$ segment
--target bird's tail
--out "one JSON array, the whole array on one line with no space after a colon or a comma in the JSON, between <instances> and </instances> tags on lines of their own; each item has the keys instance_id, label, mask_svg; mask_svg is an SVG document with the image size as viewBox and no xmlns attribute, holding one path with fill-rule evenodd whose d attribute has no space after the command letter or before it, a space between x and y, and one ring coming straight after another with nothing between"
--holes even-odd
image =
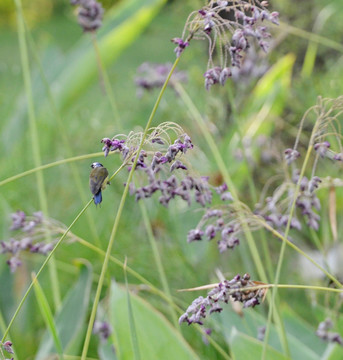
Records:
<instances>
[{"instance_id":1,"label":"bird's tail","mask_svg":"<svg viewBox=\"0 0 343 360\"><path fill-rule=\"evenodd\" d=\"M95 205L97 205L101 203L102 201L102 195L101 190L96 194L94 196L94 201Z\"/></svg>"}]
</instances>

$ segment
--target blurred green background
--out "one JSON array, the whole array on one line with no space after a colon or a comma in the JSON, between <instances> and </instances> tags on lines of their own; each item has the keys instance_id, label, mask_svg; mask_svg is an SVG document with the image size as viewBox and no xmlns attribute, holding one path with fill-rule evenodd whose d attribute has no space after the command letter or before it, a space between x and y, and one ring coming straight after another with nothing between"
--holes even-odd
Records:
<instances>
[{"instance_id":1,"label":"blurred green background","mask_svg":"<svg viewBox=\"0 0 343 360\"><path fill-rule=\"evenodd\" d=\"M105 12L104 25L97 35L123 128L118 128L111 106L100 84L90 36L83 33L76 20L75 9L66 1L33 0L22 4L29 36L29 59L42 165L72 156L82 155L101 151L100 139L144 128L158 94L156 90L137 98L134 80L137 67L144 62L162 63L174 61L173 45L169 39L180 36L189 12L202 6L202 1L103 1ZM260 191L271 176L282 172L281 165L275 161L264 162L265 149L258 142L259 137L273 138L270 148L280 157L284 149L293 144L298 124L305 110L316 103L317 96L336 97L342 94L342 20L343 10L340 0L316 1L270 0L270 9L280 12L281 26L273 27L274 41L271 53L263 57L268 64L268 72L263 76L236 83L232 82L225 88L214 88L207 93L203 85L203 74L206 70L208 54L205 42L193 42L181 58L179 69L188 72L188 81L184 87L203 116L214 124L211 129L243 201L253 208L255 202L247 190L247 178L252 172L256 188ZM145 201L172 294L185 309L197 293L176 293L177 289L198 286L219 281L214 270L219 269L228 279L239 273L249 272L255 278L256 273L244 242L233 252L219 254L215 242L186 243L187 232L195 227L201 216L195 204L188 208L177 202L164 209L155 198ZM2 0L0 4L0 152L0 181L33 168L34 163L16 27L16 9L12 0ZM138 205L131 196L127 201L112 255L123 261L160 289L160 281ZM222 181L207 145L180 97L169 87L161 101L153 126L169 120L180 124L192 138L195 148L188 156L194 168L200 175L208 175L212 185L219 185ZM49 216L68 226L85 204L81 199L69 163L44 170L45 189L47 193ZM10 214L19 209L29 214L40 209L36 176L32 174L0 186L0 239L10 239ZM27 258L23 267L11 276L3 255L0 264L0 308L7 324L29 283L31 271L37 270L44 259L38 254ZM32 358L40 343L44 327L32 294L13 327L12 335L19 359ZM87 259L92 265L94 274L99 274L102 264L98 255L76 243L65 243L58 250L56 256L62 296L66 294L78 277L78 267L73 265L75 258ZM89 208L102 248L106 247L128 172L123 171L105 192L101 208ZM292 308L314 332L319 319L313 319L313 309L304 305L303 298L310 298L303 290L282 295L285 312ZM112 174L120 165L122 159L116 154L105 159L101 156L74 162L82 183L82 190L88 196L88 177L92 161L101 161ZM194 328L188 327L181 332L201 359L218 359L222 356L211 345L207 346ZM239 145L235 136L237 129L232 120L232 103L243 132L250 135L251 170L239 159ZM289 250L281 283L305 283L298 271L292 269L295 260ZM232 316L226 311L222 317L218 316L212 325L215 330L213 337L227 351L227 338L224 318ZM91 243L96 243L87 217L83 216L72 229L73 233ZM140 294L156 309L168 317L166 304L147 290ZM50 104L42 70L50 87L63 127L63 131ZM123 282L123 270L111 264L108 278ZM322 175L341 176L341 168L324 166ZM329 219L325 202L328 193L324 190L318 194L323 201L323 223ZM40 278L50 302L49 277L46 271ZM310 248L312 235L305 229L299 236ZM266 307L247 311L249 316L266 315ZM274 241L269 245L275 253L271 263L276 264L279 244ZM134 18L145 5L152 11L146 17ZM115 30L128 18L129 28L118 35ZM323 225L318 233L321 238L329 236L329 226ZM342 194L338 191L337 212L342 211ZM68 137L71 153L67 150L61 135ZM138 280L129 277L130 285L133 289ZM264 107L268 109L262 120L259 111ZM90 355L97 359L95 344ZM105 41L107 35L113 36L112 42ZM259 323L260 319L254 318L251 322ZM250 131L261 120L261 125Z\"/></svg>"}]
</instances>

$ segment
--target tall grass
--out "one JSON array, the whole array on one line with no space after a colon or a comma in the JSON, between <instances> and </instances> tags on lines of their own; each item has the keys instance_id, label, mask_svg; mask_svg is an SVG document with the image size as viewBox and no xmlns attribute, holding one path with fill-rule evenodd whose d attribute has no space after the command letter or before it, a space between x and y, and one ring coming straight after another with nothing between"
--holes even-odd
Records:
<instances>
[{"instance_id":1,"label":"tall grass","mask_svg":"<svg viewBox=\"0 0 343 360\"><path fill-rule=\"evenodd\" d=\"M305 359L339 358L343 355L341 331L341 269L334 264L341 262L343 251L339 238L342 182L340 173L343 154L341 129L342 99L339 93L331 99L315 73L315 56L326 64L330 63L321 47L336 54L343 50L334 39L315 33L288 25L286 15L278 31L278 14L264 1L247 1L244 7L238 2L212 2L193 12L192 5L169 4L158 14L165 2L161 0L132 1L120 3L106 13L103 26L101 6L96 2L76 1L79 22L84 29L80 43L48 67L26 23L20 0L15 0L19 49L25 99L5 121L28 127L23 156L29 158L31 166L24 166L15 147L8 152L23 171L15 171L3 160L4 174L0 180L4 218L2 250L0 313L1 345L0 357L4 359L14 350L14 358L46 359L53 354L63 359L206 359L238 359L242 358ZM159 50L159 39L141 31L152 21L152 29L168 23L168 34L174 43L176 58L170 65L149 64L144 67L148 75L137 74L136 84L142 87L140 100L133 97L133 85L132 52L143 62L142 50L149 44L152 62L171 59L172 47L168 48L164 59ZM99 159L111 173L101 206L95 207L91 194L87 195L89 163ZM299 54L290 55L282 36L284 30L310 42L301 71ZM302 102L297 100L312 77L319 82L312 85L318 93ZM188 83L184 84L179 68L188 69ZM206 40L208 52L196 46L196 40ZM185 30L175 9L184 11ZM329 78L330 71L318 65L318 71ZM265 65L267 49L271 55L269 66ZM11 126L5 125L3 134L11 133ZM292 77L292 71L302 77L296 82ZM13 222L10 231L8 219L11 213ZM42 220L34 211L42 210ZM119 56L120 62L108 67Z\"/></svg>"}]
</instances>

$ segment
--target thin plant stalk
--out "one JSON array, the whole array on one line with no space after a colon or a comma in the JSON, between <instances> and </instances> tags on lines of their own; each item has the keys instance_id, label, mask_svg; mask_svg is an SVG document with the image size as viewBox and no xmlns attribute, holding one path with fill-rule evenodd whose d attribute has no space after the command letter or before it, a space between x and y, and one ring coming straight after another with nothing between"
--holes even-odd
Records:
<instances>
[{"instance_id":1,"label":"thin plant stalk","mask_svg":"<svg viewBox=\"0 0 343 360\"><path fill-rule=\"evenodd\" d=\"M229 102L232 110L232 114L233 122L237 131L240 146L242 150L243 156L247 169L249 173L247 177L248 184L252 199L255 204L257 201L257 195L255 185L253 181L253 177L251 172L250 169L246 153L245 147L243 143L244 134L243 133L240 125L238 120L238 116L236 106L233 95L232 90L230 86L228 86L228 92L227 90Z\"/></svg>"},{"instance_id":2,"label":"thin plant stalk","mask_svg":"<svg viewBox=\"0 0 343 360\"><path fill-rule=\"evenodd\" d=\"M130 183L131 183L134 171L138 160L138 156L136 156L126 182L126 183L120 202L110 237L108 245L97 288L89 321L81 357L81 360L85 360L87 355L90 339L95 318L98 304L100 299L101 291L103 286L104 280L108 265L109 260L115 237L118 228L128 192ZM174 63L162 88L150 115L143 133L141 141L136 153L138 155L142 148L153 119L171 76L178 63L180 58L177 58Z\"/></svg>"},{"instance_id":3,"label":"thin plant stalk","mask_svg":"<svg viewBox=\"0 0 343 360\"><path fill-rule=\"evenodd\" d=\"M209 132L205 123L201 115L189 96L182 86L181 84L177 83L175 86L178 92L180 93L183 100L189 109L194 119L197 123L200 128L220 170L223 175L225 181L228 185L230 191L234 199L235 203L239 204L240 202L238 196L238 194L230 175L218 149L213 138ZM260 278L262 282L267 282L267 279L265 271L255 243L252 237L249 229L245 226L244 232L248 239L248 243L256 267Z\"/></svg>"},{"instance_id":4,"label":"thin plant stalk","mask_svg":"<svg viewBox=\"0 0 343 360\"><path fill-rule=\"evenodd\" d=\"M148 236L148 237L153 254L163 290L166 295L170 300L170 304L174 303L173 302L168 282L162 262L160 254L158 249L156 240L154 235L152 229L147 210L145 203L142 201L140 201L139 204L142 215L143 220ZM173 306L169 307L170 312L175 328L179 328L178 319L175 311Z\"/></svg>"},{"instance_id":5,"label":"thin plant stalk","mask_svg":"<svg viewBox=\"0 0 343 360\"><path fill-rule=\"evenodd\" d=\"M17 14L18 28L18 36L20 51L21 63L23 71L24 85L27 99L29 123L31 141L34 163L36 167L41 166L41 160L39 144L39 138L38 134L32 89L27 45L26 40L26 35L21 0L15 0ZM61 304L61 298L57 273L54 259L53 257L49 263L49 271L55 309ZM45 216L49 217L47 196L43 174L40 170L36 175L40 207L45 215ZM51 236L47 228L47 241L51 240Z\"/></svg>"},{"instance_id":6,"label":"thin plant stalk","mask_svg":"<svg viewBox=\"0 0 343 360\"><path fill-rule=\"evenodd\" d=\"M286 32L313 42L321 45L338 51L342 53L343 53L343 45L340 43L323 36L310 32L307 31L297 27L294 27L286 23L282 22L280 22L280 24L279 28L281 32Z\"/></svg>"},{"instance_id":7,"label":"thin plant stalk","mask_svg":"<svg viewBox=\"0 0 343 360\"><path fill-rule=\"evenodd\" d=\"M236 106L233 95L232 89L229 85L228 90L228 97L232 111L233 117L233 122L237 131L241 148L243 153L244 160L249 173L249 175L247 176L249 188L252 198L254 205L258 202L258 199L255 185L248 161L243 140L244 135L238 120L238 116ZM268 247L266 237L264 232L260 230L259 234L260 234L266 266L269 276L272 276L273 270L271 259L271 255Z\"/></svg>"},{"instance_id":8,"label":"thin plant stalk","mask_svg":"<svg viewBox=\"0 0 343 360\"><path fill-rule=\"evenodd\" d=\"M31 282L28 288L17 307L15 312L10 321L3 335L1 342L4 342L14 321L18 315L29 294L33 287L34 283L38 278L51 259L55 252L67 235L71 229L91 204L94 200L92 198L84 207L79 213L58 241L41 266L34 278Z\"/></svg>"},{"instance_id":9,"label":"thin plant stalk","mask_svg":"<svg viewBox=\"0 0 343 360\"><path fill-rule=\"evenodd\" d=\"M343 293L343 289L339 289L328 287L316 286L310 285L288 284L264 284L262 285L252 286L236 289L233 290L235 291L239 291L243 292L248 291L254 291L260 289L278 288L283 289L301 289L305 290L324 291L339 293ZM218 283L213 283L215 284L210 284L193 288L185 289L181 289L177 291L179 292L189 292L196 291L213 289L219 285Z\"/></svg>"},{"instance_id":10,"label":"thin plant stalk","mask_svg":"<svg viewBox=\"0 0 343 360\"><path fill-rule=\"evenodd\" d=\"M291 245L292 243L288 240L288 236L291 224L292 217L295 210L296 201L300 190L301 181L304 176L307 165L310 155L313 150L313 145L312 145L319 121L318 122L318 118L312 130L310 141L305 157L300 173L298 181L294 192L293 199L289 212L289 216L284 235L284 240L281 246L277 267L273 284L277 285L279 281L281 273L281 270L285 253L286 245L287 244ZM262 358L265 359L266 357L267 346L271 325L271 318L273 311L274 305L276 298L277 288L275 287L272 292L272 302L271 300L268 316L268 318L263 347ZM343 287L338 281L337 279L333 280L335 278L324 269L317 264L318 269L319 268L331 279L340 287ZM309 261L313 263L313 259ZM307 255L306 258L310 258Z\"/></svg>"},{"instance_id":11,"label":"thin plant stalk","mask_svg":"<svg viewBox=\"0 0 343 360\"><path fill-rule=\"evenodd\" d=\"M102 60L95 32L92 32L92 43L95 51L96 59L98 66L100 77L100 81L103 85L105 89L105 91L108 97L114 117L115 122L117 127L121 130L122 126L118 109L112 87L106 70Z\"/></svg>"},{"instance_id":12,"label":"thin plant stalk","mask_svg":"<svg viewBox=\"0 0 343 360\"><path fill-rule=\"evenodd\" d=\"M211 150L217 164L220 170L236 204L240 205L240 203L236 189L227 168L214 140L207 128L203 118L188 95L180 84L178 82L175 86L177 90L188 107L193 117L198 124ZM248 243L249 249L260 278L263 282L268 283L267 278L261 258L250 230L247 224L243 220L242 222L243 230ZM274 317L278 327L280 339L284 350L289 355L288 343L285 331L278 309L274 309ZM239 210L237 215L241 216Z\"/></svg>"},{"instance_id":13,"label":"thin plant stalk","mask_svg":"<svg viewBox=\"0 0 343 360\"><path fill-rule=\"evenodd\" d=\"M285 237L285 236L281 234L265 222L263 220L262 225L262 226L266 228L270 232L296 251L301 255L307 259L315 266L325 274L333 283L340 288L343 288L343 286L336 277L335 277L326 270L308 255ZM261 221L260 218L259 221Z\"/></svg>"},{"instance_id":14,"label":"thin plant stalk","mask_svg":"<svg viewBox=\"0 0 343 360\"><path fill-rule=\"evenodd\" d=\"M136 328L134 318L133 310L130 293L128 284L126 268L126 263L127 259L125 259L124 268L123 267L124 272L125 284L127 295L127 301L128 313L130 330L132 346L133 347L134 357L135 360L140 360L141 358Z\"/></svg>"},{"instance_id":15,"label":"thin plant stalk","mask_svg":"<svg viewBox=\"0 0 343 360\"><path fill-rule=\"evenodd\" d=\"M50 103L50 106L57 122L59 129L59 133L63 142L64 148L68 157L71 158L72 156L72 151L67 133L63 124L59 110L58 110L53 97L50 86L45 75L42 65L38 56L38 50L32 37L30 33L28 33L31 46L33 54L46 90L47 95ZM84 190L79 171L74 163L70 163L71 171L75 182L76 188L83 203L87 203L87 196ZM86 213L87 219L87 224L88 224L93 237L98 246L102 246L101 245L100 239L96 228L94 219L89 211Z\"/></svg>"},{"instance_id":16,"label":"thin plant stalk","mask_svg":"<svg viewBox=\"0 0 343 360\"><path fill-rule=\"evenodd\" d=\"M10 322L5 331L1 342L3 342L7 335L14 321L18 315L21 309L33 286L34 281L38 279L39 276L51 259L55 252L71 229L80 218L82 215L93 202L93 198L92 197L75 218L69 227L65 231L45 260L41 266L35 277L32 281L20 302L13 316L12 317ZM111 179L115 176L124 168L126 164L124 162L112 176Z\"/></svg>"},{"instance_id":17,"label":"thin plant stalk","mask_svg":"<svg viewBox=\"0 0 343 360\"><path fill-rule=\"evenodd\" d=\"M79 161L92 158L103 155L103 152L95 152L97 153L92 153L83 155L79 155L77 156L64 159L53 162L43 165L36 166L36 167L16 175L10 177L1 181L0 182L0 187L14 181L35 173L39 173L42 170L48 169L57 166L65 164L72 162Z\"/></svg>"},{"instance_id":18,"label":"thin plant stalk","mask_svg":"<svg viewBox=\"0 0 343 360\"><path fill-rule=\"evenodd\" d=\"M182 309L163 291L154 286L153 284L141 275L126 264L118 259L111 255L109 260L114 264L120 266L123 270L126 265L126 272L131 275L143 284L149 287L149 291L153 294L157 295L165 301L181 315L183 313L183 309ZM80 244L99 254L104 257L106 253L102 250L98 248L94 245L79 237L73 235ZM230 360L230 358L222 347L211 337L207 338L211 344L221 355L223 359ZM203 336L203 330L201 326L196 326L196 330Z\"/></svg>"}]
</instances>

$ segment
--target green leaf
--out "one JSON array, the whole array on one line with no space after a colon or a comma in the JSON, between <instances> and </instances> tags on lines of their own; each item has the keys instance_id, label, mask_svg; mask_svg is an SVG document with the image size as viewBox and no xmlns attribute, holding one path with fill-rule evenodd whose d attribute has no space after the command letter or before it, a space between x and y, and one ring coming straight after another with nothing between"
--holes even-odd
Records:
<instances>
[{"instance_id":1,"label":"green leaf","mask_svg":"<svg viewBox=\"0 0 343 360\"><path fill-rule=\"evenodd\" d=\"M291 314L288 310L284 313L282 313L282 318L285 322L286 334L292 358L297 359L295 358L310 360L320 359L320 354L322 354L325 349L325 343L323 347L318 338L314 335L315 329L305 324L296 314ZM233 329L252 338L256 339L259 327L266 326L267 320L254 309L244 309L242 318L233 311L229 309L225 309L222 313L213 317L214 319L218 319L217 323L221 323L222 330L230 345L232 340L231 337ZM273 324L269 336L269 346L277 351L281 351L281 348L276 328Z\"/></svg>"},{"instance_id":2,"label":"green leaf","mask_svg":"<svg viewBox=\"0 0 343 360\"><path fill-rule=\"evenodd\" d=\"M116 355L112 344L108 342L104 343L100 343L98 347L98 352L100 360L116 360L118 359Z\"/></svg>"},{"instance_id":3,"label":"green leaf","mask_svg":"<svg viewBox=\"0 0 343 360\"><path fill-rule=\"evenodd\" d=\"M48 328L52 337L55 347L57 350L61 358L63 358L63 352L61 342L59 337L57 331L53 317L52 311L51 310L47 299L44 293L42 288L39 283L37 279L33 280L34 289L37 301L38 302L41 313Z\"/></svg>"},{"instance_id":4,"label":"green leaf","mask_svg":"<svg viewBox=\"0 0 343 360\"><path fill-rule=\"evenodd\" d=\"M295 60L294 54L288 54L282 58L270 68L268 72L261 78L255 87L249 101L246 102L246 105L239 117L243 132L243 138L251 139L255 138L259 135L264 135L269 137L274 129L275 123L275 118L281 114L289 97L289 91L291 83L292 71ZM237 173L242 180L249 174L245 162L237 162L234 156L239 145L237 134L229 133L229 147L226 154L229 154L228 163L230 163L230 170L232 174ZM253 155L255 158L259 158L260 149L256 145Z\"/></svg>"},{"instance_id":5,"label":"green leaf","mask_svg":"<svg viewBox=\"0 0 343 360\"><path fill-rule=\"evenodd\" d=\"M62 56L56 49L45 49L43 63L44 71L50 85L56 106L60 111L67 108L71 105L93 85L98 78L98 67L95 53L90 34L84 34L81 39L66 56ZM103 26L96 34L100 55L105 67L114 62L139 36L166 2L166 0L132 0L128 1L121 1L119 6L114 7L112 11L106 12ZM26 131L27 104L24 96L18 96L17 103L14 107L14 112L2 129L3 135L3 150L13 147L13 138L19 142ZM37 117L46 123L51 120L51 112L46 90L39 80L38 71L33 71L32 89L34 98L39 104ZM33 64L32 68L37 69Z\"/></svg>"},{"instance_id":6,"label":"green leaf","mask_svg":"<svg viewBox=\"0 0 343 360\"><path fill-rule=\"evenodd\" d=\"M196 354L185 341L177 330L155 309L141 298L134 294L130 294L130 298L135 324L136 333L141 357L142 360L168 360L199 359ZM123 360L132 360L134 357L130 333L129 316L127 302L127 295L126 291L113 282L111 288L111 297L110 301L111 317L111 325L114 330L116 340L114 345L118 359Z\"/></svg>"},{"instance_id":7,"label":"green leaf","mask_svg":"<svg viewBox=\"0 0 343 360\"><path fill-rule=\"evenodd\" d=\"M288 306L284 305L282 311L282 318L284 322L286 332L291 334L302 343L317 354L323 354L327 345L317 337L315 333L316 329L308 324Z\"/></svg>"},{"instance_id":8,"label":"green leaf","mask_svg":"<svg viewBox=\"0 0 343 360\"><path fill-rule=\"evenodd\" d=\"M88 264L86 265L81 265L80 275L78 280L65 297L61 307L55 317L55 322L58 336L62 345L64 353L68 353L70 355L78 353L78 344L81 339L80 334L84 332L84 326L90 298L90 294L92 279L92 267ZM46 359L47 356L56 352L53 339L50 332L46 332L43 337L36 356L35 359L40 360Z\"/></svg>"},{"instance_id":9,"label":"green leaf","mask_svg":"<svg viewBox=\"0 0 343 360\"><path fill-rule=\"evenodd\" d=\"M230 347L233 357L238 360L241 359L260 359L262 354L263 348L263 343L254 338L244 334L240 332L234 327L231 332L230 341ZM266 355L266 359L275 360L285 360L288 358L276 350L269 346L268 345Z\"/></svg>"},{"instance_id":10,"label":"green leaf","mask_svg":"<svg viewBox=\"0 0 343 360\"><path fill-rule=\"evenodd\" d=\"M110 64L130 45L136 40L143 30L151 21L160 9L166 2L166 0L132 0L123 2L106 16L106 24L97 34L99 45L100 56L105 66ZM56 79L57 90L55 93L55 100L63 107L68 105L81 95L98 75L98 65L97 67L95 52L89 37L85 36L81 41L79 46L69 56L70 61L66 61L69 65L62 71Z\"/></svg>"}]
</instances>

